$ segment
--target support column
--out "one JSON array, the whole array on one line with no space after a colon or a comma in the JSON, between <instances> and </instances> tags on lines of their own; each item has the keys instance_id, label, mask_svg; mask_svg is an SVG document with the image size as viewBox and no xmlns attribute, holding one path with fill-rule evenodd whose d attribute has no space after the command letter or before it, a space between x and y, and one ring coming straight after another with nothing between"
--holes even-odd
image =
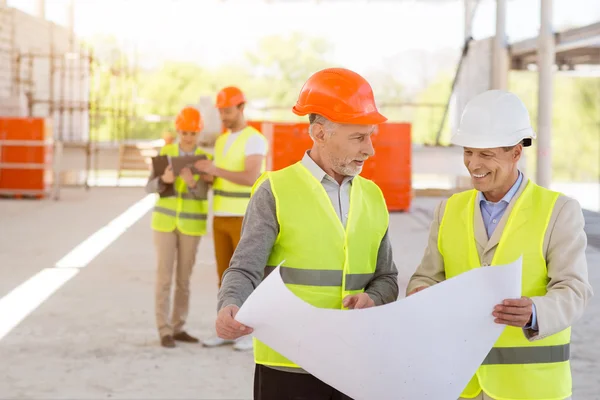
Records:
<instances>
[{"instance_id":1,"label":"support column","mask_svg":"<svg viewBox=\"0 0 600 400\"><path fill-rule=\"evenodd\" d=\"M35 16L40 17L38 18L45 19L46 17L46 7L45 0L36 0Z\"/></svg>"},{"instance_id":2,"label":"support column","mask_svg":"<svg viewBox=\"0 0 600 400\"><path fill-rule=\"evenodd\" d=\"M70 37L69 38L69 51L74 53L75 49L75 40L74 25L75 21L74 0L70 0L67 6L66 12L67 20L67 28L69 32Z\"/></svg>"},{"instance_id":3,"label":"support column","mask_svg":"<svg viewBox=\"0 0 600 400\"><path fill-rule=\"evenodd\" d=\"M469 94L469 83L467 78L470 76L468 57L462 62L460 74L452 97L451 106L451 115L454 117L450 119L452 124L450 129L455 130L459 125L461 116ZM464 44L472 35L472 21L473 13L475 8L474 4L474 0L463 0L464 12Z\"/></svg>"},{"instance_id":4,"label":"support column","mask_svg":"<svg viewBox=\"0 0 600 400\"><path fill-rule=\"evenodd\" d=\"M464 0L464 38L466 39L472 36L472 20L474 9L474 4L473 0Z\"/></svg>"},{"instance_id":5,"label":"support column","mask_svg":"<svg viewBox=\"0 0 600 400\"><path fill-rule=\"evenodd\" d=\"M552 127L553 82L553 69L555 58L555 43L552 25L553 7L553 0L541 0L541 13L540 30L538 40L538 52L537 56L538 64L538 99L537 156L536 183L549 189L552 179L551 147Z\"/></svg>"},{"instance_id":6,"label":"support column","mask_svg":"<svg viewBox=\"0 0 600 400\"><path fill-rule=\"evenodd\" d=\"M493 89L507 90L508 82L508 72L509 68L506 29L506 21L507 9L506 0L496 0L496 32L493 47L493 53L492 84Z\"/></svg>"}]
</instances>

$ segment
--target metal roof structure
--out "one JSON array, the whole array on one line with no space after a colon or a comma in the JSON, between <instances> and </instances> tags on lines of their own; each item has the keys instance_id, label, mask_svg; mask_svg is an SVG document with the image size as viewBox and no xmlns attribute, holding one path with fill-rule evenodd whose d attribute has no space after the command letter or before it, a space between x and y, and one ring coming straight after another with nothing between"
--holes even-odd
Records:
<instances>
[{"instance_id":1,"label":"metal roof structure","mask_svg":"<svg viewBox=\"0 0 600 400\"><path fill-rule=\"evenodd\" d=\"M556 63L560 69L572 69L577 65L600 65L600 21L593 24L581 27L570 29L562 32L554 33L555 43ZM537 64L537 55L539 43L538 38L537 37L510 44L509 49L512 69L521 70L528 69L530 65Z\"/></svg>"}]
</instances>

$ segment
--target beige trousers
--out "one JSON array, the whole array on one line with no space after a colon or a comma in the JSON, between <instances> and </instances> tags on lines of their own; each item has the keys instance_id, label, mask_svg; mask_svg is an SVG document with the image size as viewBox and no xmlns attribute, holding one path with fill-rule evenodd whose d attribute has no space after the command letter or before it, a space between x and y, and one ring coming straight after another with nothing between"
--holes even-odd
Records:
<instances>
[{"instance_id":1,"label":"beige trousers","mask_svg":"<svg viewBox=\"0 0 600 400\"><path fill-rule=\"evenodd\" d=\"M495 400L483 392L482 391L479 395L474 398L470 399L467 399L462 397L458 400ZM567 397L569 398L563 399L566 400L571 400L571 397Z\"/></svg>"},{"instance_id":2,"label":"beige trousers","mask_svg":"<svg viewBox=\"0 0 600 400\"><path fill-rule=\"evenodd\" d=\"M172 232L164 232L154 231L154 241L157 258L157 268L155 302L156 321L160 337L176 334L182 331L188 314L190 294L190 280L196 257L197 248L201 238L200 236L185 235L176 230ZM175 275L174 297L172 314L169 322L170 303L173 275Z\"/></svg>"}]
</instances>

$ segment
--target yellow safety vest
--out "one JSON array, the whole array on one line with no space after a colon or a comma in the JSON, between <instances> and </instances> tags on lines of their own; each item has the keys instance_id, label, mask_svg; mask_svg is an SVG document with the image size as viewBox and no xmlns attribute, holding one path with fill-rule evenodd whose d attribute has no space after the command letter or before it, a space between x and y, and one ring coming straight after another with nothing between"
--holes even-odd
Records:
<instances>
[{"instance_id":1,"label":"yellow safety vest","mask_svg":"<svg viewBox=\"0 0 600 400\"><path fill-rule=\"evenodd\" d=\"M174 184L175 196L163 197L159 197L156 202L152 215L152 229L162 232L171 232L177 229L184 234L192 236L203 236L206 232L206 224L209 206L206 198L202 199L198 199L192 194L188 192L187 185L181 177L176 177ZM179 156L179 148L178 144L165 145L160 151L160 155L165 155L174 157ZM213 159L211 155L198 148L195 152L196 155L205 154L209 159ZM198 181L200 177L199 175L194 175L194 179Z\"/></svg>"},{"instance_id":2,"label":"yellow safety vest","mask_svg":"<svg viewBox=\"0 0 600 400\"><path fill-rule=\"evenodd\" d=\"M540 340L528 342L521 328L506 326L502 334L462 394L466 398L475 398L482 390L489 396L497 400L561 400L571 396L572 384L569 359L570 349L570 328ZM556 201L560 194L528 182L523 192L516 200L514 207L509 216L491 264L501 265L513 262L523 255L522 295L529 297L546 295L549 280L543 246L544 238ZM481 265L475 242L474 229L474 215L477 193L474 189L453 195L448 201L439 230L438 247L443 257L447 280Z\"/></svg>"},{"instance_id":3,"label":"yellow safety vest","mask_svg":"<svg viewBox=\"0 0 600 400\"><path fill-rule=\"evenodd\" d=\"M375 273L379 247L388 227L389 215L382 192L374 182L358 176L353 179L350 197L350 208L345 229L322 185L300 162L278 171L265 173L253 187L257 188L268 177L277 208L277 218L280 229L265 268L265 276L284 260L281 270L282 279L292 293L315 307L333 309L343 309L342 301L345 296L362 292ZM254 343L255 363L264 365L293 368L300 367L255 338Z\"/></svg>"},{"instance_id":4,"label":"yellow safety vest","mask_svg":"<svg viewBox=\"0 0 600 400\"><path fill-rule=\"evenodd\" d=\"M241 131L239 135L225 153L225 147L228 137L232 133L228 132L218 137L215 144L215 163L216 167L231 171L240 172L244 171L246 158L245 151L246 144L249 138L254 135L259 135L266 143L266 138L257 130L250 126L248 126ZM250 200L252 187L237 184L220 177L215 177L213 184L213 210L216 212L225 212L240 215L244 215ZM264 160L261 169L261 173L266 170L266 160Z\"/></svg>"}]
</instances>

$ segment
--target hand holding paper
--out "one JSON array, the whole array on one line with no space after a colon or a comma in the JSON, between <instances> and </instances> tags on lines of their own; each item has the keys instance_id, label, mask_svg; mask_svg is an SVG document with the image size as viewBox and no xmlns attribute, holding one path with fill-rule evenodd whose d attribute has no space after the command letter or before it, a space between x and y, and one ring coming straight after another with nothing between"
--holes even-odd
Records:
<instances>
[{"instance_id":1,"label":"hand holding paper","mask_svg":"<svg viewBox=\"0 0 600 400\"><path fill-rule=\"evenodd\" d=\"M235 305L228 305L220 310L217 317L216 326L217 336L223 339L233 340L249 334L253 332L252 328L247 327L235 320L236 315L240 309Z\"/></svg>"},{"instance_id":2,"label":"hand holding paper","mask_svg":"<svg viewBox=\"0 0 600 400\"><path fill-rule=\"evenodd\" d=\"M349 309L361 309L373 307L376 305L369 295L365 293L355 294L356 295L347 296L343 301L343 305Z\"/></svg>"},{"instance_id":3,"label":"hand holding paper","mask_svg":"<svg viewBox=\"0 0 600 400\"><path fill-rule=\"evenodd\" d=\"M284 284L278 267L265 279L246 301L235 317L242 324L253 327L255 337L321 380L354 399L456 400L506 327L494 322L493 309L505 299L521 298L521 259L509 265L477 268L390 304L371 308L347 311L315 308L294 295ZM358 362L362 368L354 368Z\"/></svg>"},{"instance_id":4,"label":"hand holding paper","mask_svg":"<svg viewBox=\"0 0 600 400\"><path fill-rule=\"evenodd\" d=\"M533 303L531 299L526 297L523 297L519 299L507 299L505 300L494 308L493 316L496 317L495 322L500 324L504 324L522 328L530 322L532 315L532 307Z\"/></svg>"},{"instance_id":5,"label":"hand holding paper","mask_svg":"<svg viewBox=\"0 0 600 400\"><path fill-rule=\"evenodd\" d=\"M416 288L407 295L410 296L414 294L419 292L428 288L428 286L421 286Z\"/></svg>"}]
</instances>

